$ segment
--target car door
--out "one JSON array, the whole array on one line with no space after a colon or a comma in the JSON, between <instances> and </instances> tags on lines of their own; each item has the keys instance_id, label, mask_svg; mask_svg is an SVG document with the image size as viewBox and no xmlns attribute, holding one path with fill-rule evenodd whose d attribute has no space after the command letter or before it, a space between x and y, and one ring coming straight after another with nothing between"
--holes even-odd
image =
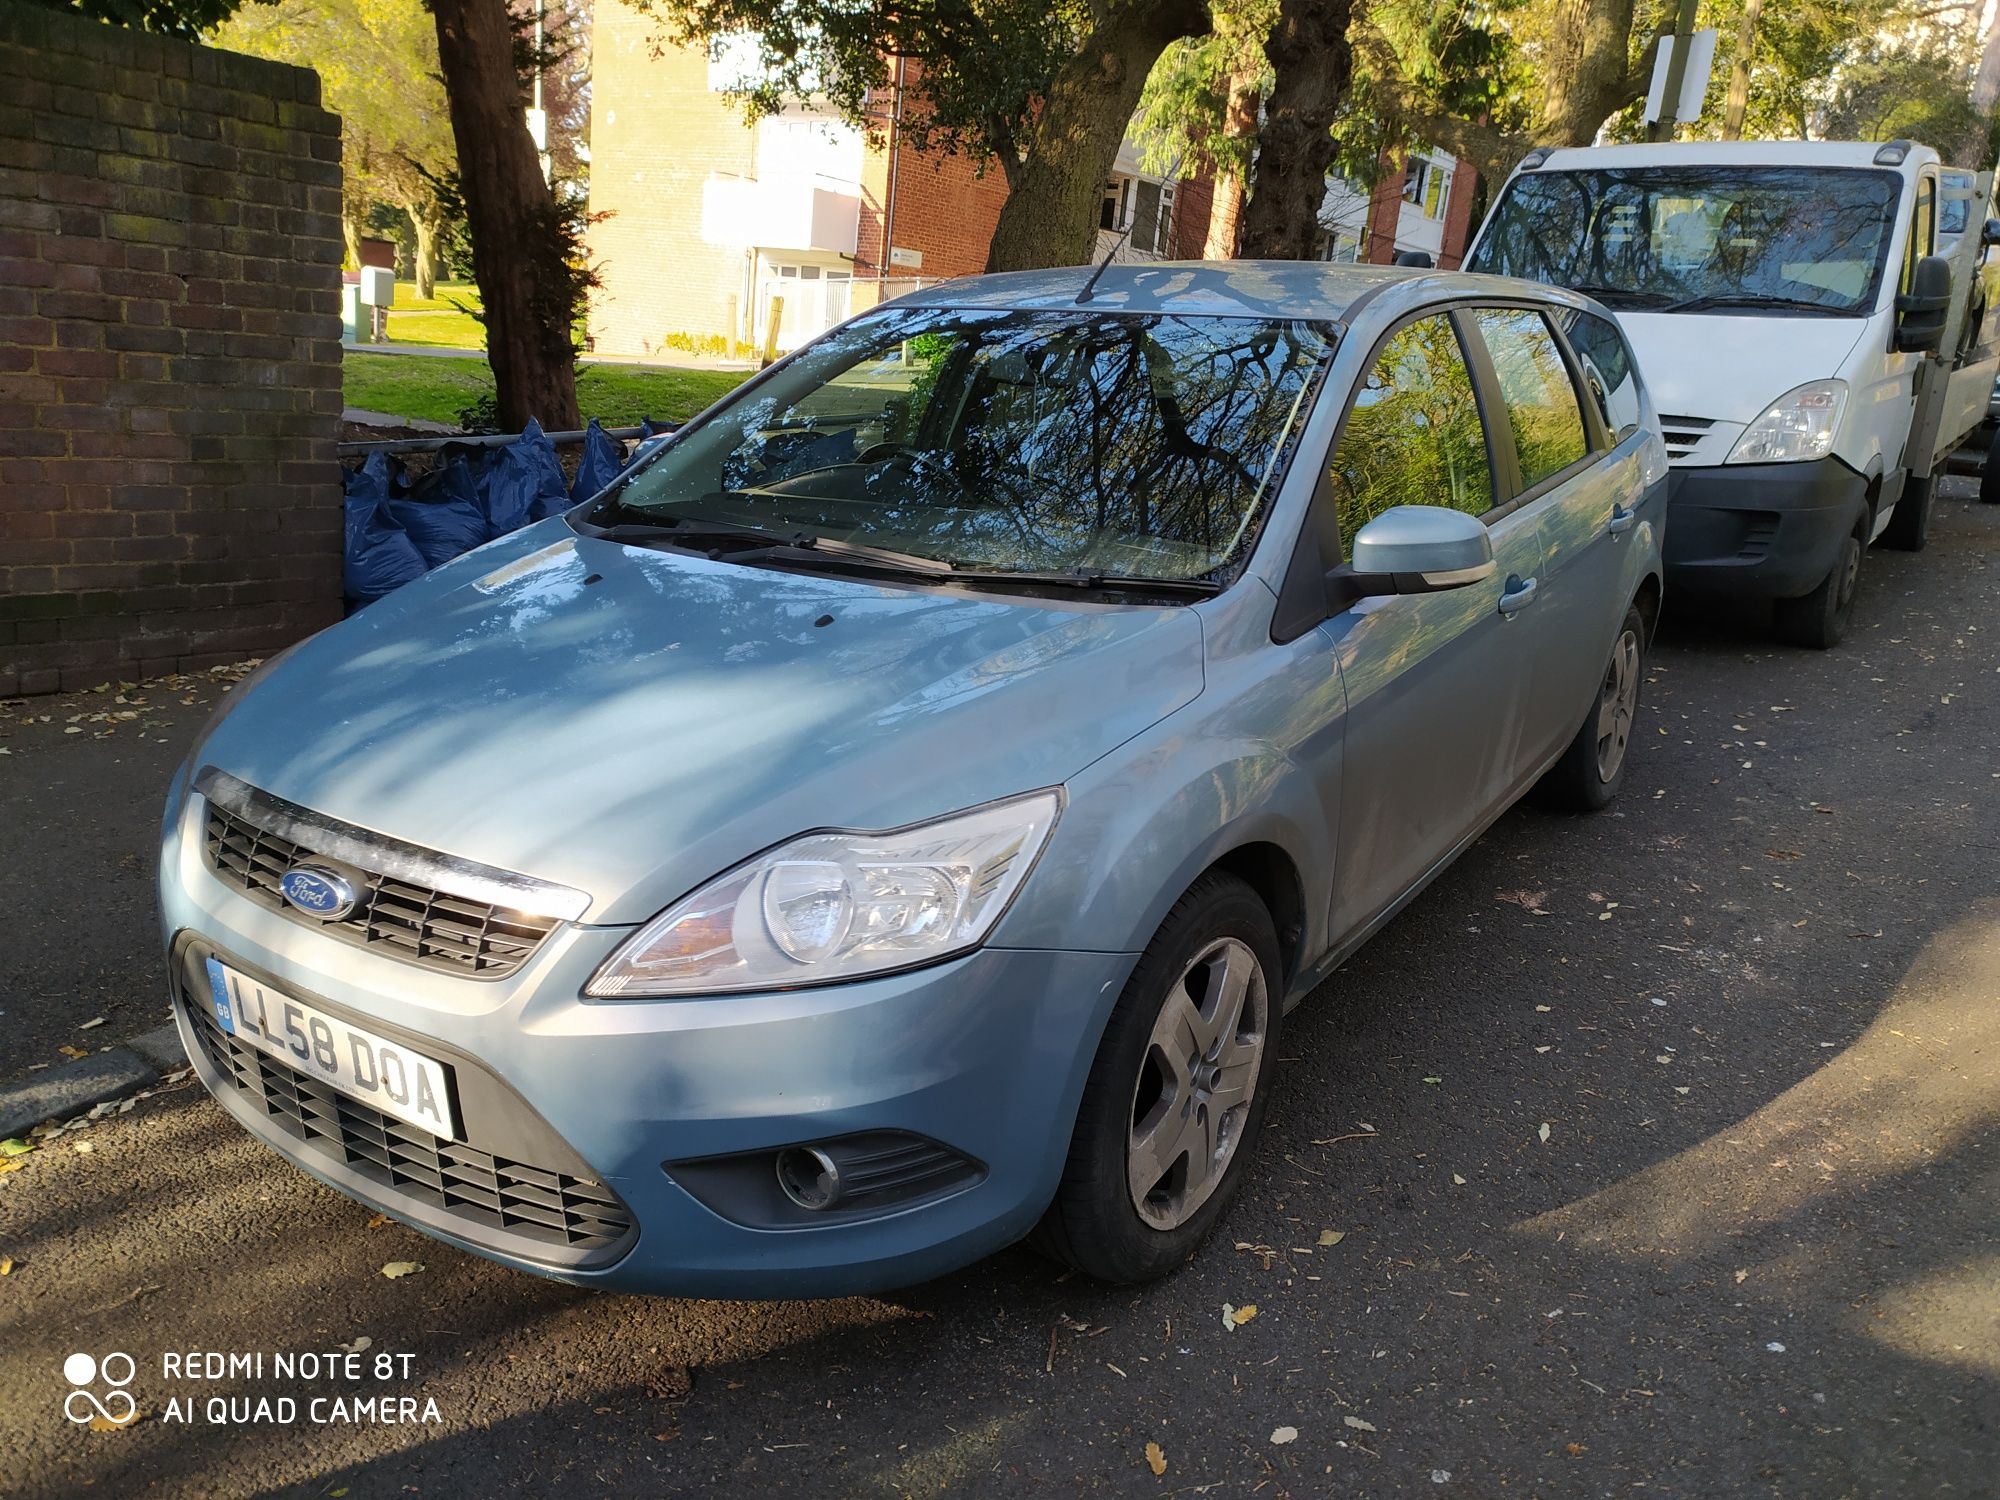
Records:
<instances>
[{"instance_id":1,"label":"car door","mask_svg":"<svg viewBox=\"0 0 2000 1500\"><path fill-rule=\"evenodd\" d=\"M1518 780L1534 645L1532 632L1542 554L1537 517L1495 505L1510 483L1496 480L1495 452L1482 413L1482 393L1458 318L1440 311L1404 322L1382 340L1346 414L1330 460L1326 502L1336 508L1342 560L1358 527L1394 504L1438 504L1490 517L1496 568L1492 578L1442 593L1369 597L1355 602L1323 623L1340 668L1347 701L1330 931L1337 943L1352 938L1392 907L1475 830Z\"/></svg>"},{"instance_id":2,"label":"car door","mask_svg":"<svg viewBox=\"0 0 2000 1500\"><path fill-rule=\"evenodd\" d=\"M1512 441L1519 492L1515 504L1538 516L1543 551L1537 607L1548 647L1536 655L1524 728L1525 760L1535 768L1553 759L1574 736L1594 697L1627 604L1623 590L1623 538L1637 522L1629 503L1639 494L1637 444L1630 444L1623 463L1607 459L1602 424L1581 400L1570 360L1542 309L1530 306L1489 306L1472 309L1468 316L1487 354L1506 416L1507 438Z\"/></svg>"}]
</instances>

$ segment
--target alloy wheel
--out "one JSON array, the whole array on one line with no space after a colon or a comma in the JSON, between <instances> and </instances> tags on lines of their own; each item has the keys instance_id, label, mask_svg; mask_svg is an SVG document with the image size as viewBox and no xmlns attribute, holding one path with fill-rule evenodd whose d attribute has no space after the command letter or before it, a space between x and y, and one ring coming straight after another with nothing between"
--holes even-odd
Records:
<instances>
[{"instance_id":1,"label":"alloy wheel","mask_svg":"<svg viewBox=\"0 0 2000 1500\"><path fill-rule=\"evenodd\" d=\"M1628 747L1636 710L1639 684L1640 648L1637 635L1629 629L1622 633L1615 646L1601 687L1596 725L1597 745L1597 767L1600 780L1608 783L1618 774Z\"/></svg>"},{"instance_id":2,"label":"alloy wheel","mask_svg":"<svg viewBox=\"0 0 2000 1500\"><path fill-rule=\"evenodd\" d=\"M1131 1200L1143 1221L1157 1230L1171 1230L1186 1222L1219 1187L1241 1140L1258 1079L1268 1025L1269 992L1263 969L1251 947L1236 938L1222 938L1203 949L1187 966L1167 994L1153 1028L1134 1088L1127 1148L1127 1176Z\"/></svg>"}]
</instances>

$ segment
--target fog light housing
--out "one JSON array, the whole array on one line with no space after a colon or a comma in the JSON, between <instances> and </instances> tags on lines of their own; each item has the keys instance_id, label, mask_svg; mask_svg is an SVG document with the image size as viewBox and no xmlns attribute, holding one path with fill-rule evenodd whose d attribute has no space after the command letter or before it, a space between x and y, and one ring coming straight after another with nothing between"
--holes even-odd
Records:
<instances>
[{"instance_id":1,"label":"fog light housing","mask_svg":"<svg viewBox=\"0 0 2000 1500\"><path fill-rule=\"evenodd\" d=\"M823 1211L834 1207L841 1199L844 1189L839 1165L826 1151L817 1147L792 1147L778 1153L775 1159L775 1171L780 1188L791 1202L808 1211Z\"/></svg>"}]
</instances>

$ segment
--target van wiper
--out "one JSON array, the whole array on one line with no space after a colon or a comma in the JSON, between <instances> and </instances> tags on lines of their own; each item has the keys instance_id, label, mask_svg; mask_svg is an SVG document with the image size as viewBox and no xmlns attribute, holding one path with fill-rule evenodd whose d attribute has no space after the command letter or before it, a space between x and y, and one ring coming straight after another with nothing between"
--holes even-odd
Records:
<instances>
[{"instance_id":1,"label":"van wiper","mask_svg":"<svg viewBox=\"0 0 2000 1500\"><path fill-rule=\"evenodd\" d=\"M1657 298L1658 294L1628 287L1567 283L1567 289L1609 304L1621 302L1633 303L1648 302Z\"/></svg>"},{"instance_id":2,"label":"van wiper","mask_svg":"<svg viewBox=\"0 0 2000 1500\"><path fill-rule=\"evenodd\" d=\"M1854 315L1851 310L1807 299L1748 293L1716 293L1689 297L1666 305L1656 310L1663 313L1694 312L1726 308L1743 308L1809 312L1831 316Z\"/></svg>"}]
</instances>

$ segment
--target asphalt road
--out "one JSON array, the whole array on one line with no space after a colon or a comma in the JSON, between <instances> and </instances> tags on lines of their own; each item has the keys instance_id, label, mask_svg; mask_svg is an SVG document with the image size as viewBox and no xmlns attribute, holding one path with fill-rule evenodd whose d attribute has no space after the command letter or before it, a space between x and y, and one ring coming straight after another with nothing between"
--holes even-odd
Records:
<instances>
[{"instance_id":1,"label":"asphalt road","mask_svg":"<svg viewBox=\"0 0 2000 1500\"><path fill-rule=\"evenodd\" d=\"M1217 1237L1178 1275L1143 1291L1097 1288L1018 1250L896 1297L760 1305L659 1301L576 1293L446 1250L311 1183L240 1133L190 1086L33 1153L0 1187L0 1489L25 1494L386 1496L548 1493L871 1495L1928 1497L1993 1496L2000 1440L2000 899L1993 872L2000 834L2000 509L1980 509L1953 483L1925 555L1871 552L1850 642L1815 656L1683 608L1653 656L1632 780L1611 813L1581 820L1517 810L1292 1018L1262 1156ZM9 1056L42 1058L61 1023L115 1005L153 1019L156 970L143 903L88 901L126 851L144 857L157 785L129 788L139 753L111 781L144 805L116 806L95 770L27 737L0 767L10 962L29 952L28 999L7 995ZM362 1339L411 1361L386 1379L167 1379L168 1351L323 1352ZM103 1433L64 1421L65 1356L130 1351L143 1422ZM432 1423L312 1422L310 1400L361 1393L436 1402ZM264 1397L299 1401L292 1425L209 1422L207 1401ZM1224 1303L1258 1312L1226 1330Z\"/></svg>"}]
</instances>

